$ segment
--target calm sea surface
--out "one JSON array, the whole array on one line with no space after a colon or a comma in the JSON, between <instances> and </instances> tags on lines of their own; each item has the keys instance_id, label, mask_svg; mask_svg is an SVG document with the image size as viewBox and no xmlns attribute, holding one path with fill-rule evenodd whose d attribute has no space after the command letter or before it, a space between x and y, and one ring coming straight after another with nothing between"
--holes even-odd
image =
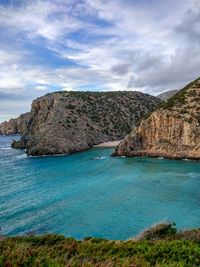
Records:
<instances>
[{"instance_id":1,"label":"calm sea surface","mask_svg":"<svg viewBox=\"0 0 200 267\"><path fill-rule=\"evenodd\" d=\"M89 236L123 240L136 235L142 230L163 219L176 222L178 228L200 227L200 162L190 161L180 161L160 159L109 157L113 149L108 148L97 148L84 152L67 156L35 157L27 157L23 150L15 150L10 148L11 140L20 136L0 136L0 224L2 228L2 233L9 235L21 235L32 231L38 234L53 232L80 239Z\"/></svg>"}]
</instances>

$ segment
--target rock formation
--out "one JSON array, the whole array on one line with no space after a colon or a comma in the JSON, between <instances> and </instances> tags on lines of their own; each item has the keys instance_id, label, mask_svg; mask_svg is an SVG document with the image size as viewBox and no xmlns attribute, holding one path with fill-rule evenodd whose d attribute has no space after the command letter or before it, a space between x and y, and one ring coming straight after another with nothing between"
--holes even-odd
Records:
<instances>
[{"instance_id":1,"label":"rock formation","mask_svg":"<svg viewBox=\"0 0 200 267\"><path fill-rule=\"evenodd\" d=\"M57 93L48 94L33 101L28 121L25 128L21 134L21 138L20 142L14 142L12 147L23 147L27 149L27 155L34 155L63 154L68 154L85 150L91 148L93 145L108 141L119 140L126 136L134 125L138 121L146 114L154 109L161 101L155 97L137 92L55 92Z\"/></svg>"},{"instance_id":2,"label":"rock formation","mask_svg":"<svg viewBox=\"0 0 200 267\"><path fill-rule=\"evenodd\" d=\"M188 85L163 104L162 104L150 115L140 122L140 124L132 130L116 148L112 156L122 156L122 155L130 157L142 156L151 157L163 157L173 159L182 159L186 158L195 159L200 159L200 79L198 79Z\"/></svg>"},{"instance_id":3,"label":"rock formation","mask_svg":"<svg viewBox=\"0 0 200 267\"><path fill-rule=\"evenodd\" d=\"M0 124L0 135L5 135L18 134L21 133L22 135L26 126L26 124L29 119L29 113L26 113L19 116L19 117L15 119L11 119Z\"/></svg>"},{"instance_id":4,"label":"rock formation","mask_svg":"<svg viewBox=\"0 0 200 267\"><path fill-rule=\"evenodd\" d=\"M171 91L167 91L156 96L159 98L163 101L166 101L178 92L180 90L169 90Z\"/></svg>"}]
</instances>

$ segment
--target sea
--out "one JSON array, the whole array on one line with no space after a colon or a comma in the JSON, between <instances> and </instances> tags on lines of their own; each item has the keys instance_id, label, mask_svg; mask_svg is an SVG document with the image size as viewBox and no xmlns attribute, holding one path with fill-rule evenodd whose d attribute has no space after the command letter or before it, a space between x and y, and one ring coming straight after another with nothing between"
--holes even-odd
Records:
<instances>
[{"instance_id":1,"label":"sea","mask_svg":"<svg viewBox=\"0 0 200 267\"><path fill-rule=\"evenodd\" d=\"M94 148L87 151L70 155L33 157L28 157L24 150L11 149L10 145L13 138L18 140L21 136L0 136L0 219L1 233L11 236L26 235L31 232L37 235L48 233L57 233L79 239L90 236L116 240L124 240L136 236L144 230L159 222L175 222L178 229L188 229L200 227L200 161L180 160L169 160L161 158L142 158L110 157L114 148Z\"/></svg>"}]
</instances>

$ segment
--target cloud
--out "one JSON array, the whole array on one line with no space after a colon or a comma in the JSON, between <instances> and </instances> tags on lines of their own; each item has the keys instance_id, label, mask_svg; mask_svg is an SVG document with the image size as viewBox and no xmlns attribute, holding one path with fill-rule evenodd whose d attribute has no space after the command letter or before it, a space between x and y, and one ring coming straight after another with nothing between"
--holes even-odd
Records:
<instances>
[{"instance_id":1,"label":"cloud","mask_svg":"<svg viewBox=\"0 0 200 267\"><path fill-rule=\"evenodd\" d=\"M74 91L74 89L72 88L63 88L62 91Z\"/></svg>"},{"instance_id":2,"label":"cloud","mask_svg":"<svg viewBox=\"0 0 200 267\"><path fill-rule=\"evenodd\" d=\"M162 65L162 57L158 55L150 55L146 54L148 55L144 55L138 60L139 62L137 68L138 71L142 72L147 71L151 69L155 70L155 68L158 68L161 63Z\"/></svg>"},{"instance_id":3,"label":"cloud","mask_svg":"<svg viewBox=\"0 0 200 267\"><path fill-rule=\"evenodd\" d=\"M0 46L0 105L4 105L4 110L0 112L6 112L6 108L2 101L7 101L7 112L16 105L16 110L19 110L20 98L27 103L36 97L48 92L60 90L84 90L89 89L108 90L137 90L153 94L157 94L166 90L179 89L186 83L199 76L200 58L199 54L200 48L200 29L199 25L200 5L196 0L170 0L166 1L126 0L46 0L15 1L11 4L0 4L0 27L2 39Z\"/></svg>"},{"instance_id":4,"label":"cloud","mask_svg":"<svg viewBox=\"0 0 200 267\"><path fill-rule=\"evenodd\" d=\"M187 41L191 43L194 42L196 43L197 41L200 45L200 19L199 21L200 15L200 7L196 7L198 8L195 10L191 10L191 9L187 11L184 18L181 23L176 26L175 31L183 36Z\"/></svg>"},{"instance_id":5,"label":"cloud","mask_svg":"<svg viewBox=\"0 0 200 267\"><path fill-rule=\"evenodd\" d=\"M44 85L38 85L34 87L38 90L44 91L49 89L49 87Z\"/></svg>"},{"instance_id":6,"label":"cloud","mask_svg":"<svg viewBox=\"0 0 200 267\"><path fill-rule=\"evenodd\" d=\"M119 75L123 75L128 73L131 66L131 64L129 63L122 63L124 64L120 64L112 66L111 70L112 72L117 74Z\"/></svg>"},{"instance_id":7,"label":"cloud","mask_svg":"<svg viewBox=\"0 0 200 267\"><path fill-rule=\"evenodd\" d=\"M22 55L18 53L15 52L14 54L12 51L0 50L0 65L5 64L16 62L18 62L22 59Z\"/></svg>"},{"instance_id":8,"label":"cloud","mask_svg":"<svg viewBox=\"0 0 200 267\"><path fill-rule=\"evenodd\" d=\"M24 100L17 101L7 100L1 100L0 98L0 123L6 120L8 121L9 119L18 117L21 114L30 111L30 106L32 101Z\"/></svg>"},{"instance_id":9,"label":"cloud","mask_svg":"<svg viewBox=\"0 0 200 267\"><path fill-rule=\"evenodd\" d=\"M174 89L180 89L186 84L200 76L199 72L200 66L200 51L199 46L189 46L182 48L177 49L174 54L171 58L169 62L166 62L158 58L150 68L147 68L141 73L137 77L131 76L127 86L129 88L143 88L143 91L153 94L160 93L158 92ZM148 61L148 58L145 59ZM151 56L150 59L151 62Z\"/></svg>"},{"instance_id":10,"label":"cloud","mask_svg":"<svg viewBox=\"0 0 200 267\"><path fill-rule=\"evenodd\" d=\"M18 32L22 32L26 33L27 37L31 39L32 38L42 37L48 40L54 40L59 37L65 34L81 28L79 20L73 18L73 16L69 16L72 6L72 1L67 1L67 5L62 1L43 1L35 0L37 1L22 2L22 6L16 7L11 6L9 7L0 7L0 23L8 27L12 27L18 30Z\"/></svg>"}]
</instances>

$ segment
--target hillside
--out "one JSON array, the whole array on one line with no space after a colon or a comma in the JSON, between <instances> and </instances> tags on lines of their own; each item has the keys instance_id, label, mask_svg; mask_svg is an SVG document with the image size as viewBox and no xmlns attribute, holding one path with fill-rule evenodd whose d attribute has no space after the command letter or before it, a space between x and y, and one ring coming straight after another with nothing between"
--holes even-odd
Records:
<instances>
[{"instance_id":1,"label":"hillside","mask_svg":"<svg viewBox=\"0 0 200 267\"><path fill-rule=\"evenodd\" d=\"M28 237L8 237L0 243L0 266L86 266L127 266L140 266L144 267L155 266L200 266L200 229L196 229L188 231L182 231L178 232L172 226L172 224L161 224L147 230L135 240L121 241L115 241L98 238L86 237L81 241L55 234L50 234L36 237L32 234Z\"/></svg>"},{"instance_id":2,"label":"hillside","mask_svg":"<svg viewBox=\"0 0 200 267\"><path fill-rule=\"evenodd\" d=\"M161 101L155 97L137 92L128 91L122 92L63 92L63 91L45 95L33 101L28 121L26 122L26 126L21 136L20 142L14 142L12 147L22 147L27 149L27 154L30 155L68 154L88 149L97 144L108 141L119 140L126 136L130 132L132 127L146 114L154 110Z\"/></svg>"},{"instance_id":3,"label":"hillside","mask_svg":"<svg viewBox=\"0 0 200 267\"><path fill-rule=\"evenodd\" d=\"M181 159L185 158L196 159L200 159L200 120L199 116L200 108L200 79L198 79L188 85L177 93L165 103L160 105L157 110L145 117L131 132L118 146L112 156L119 156L123 155L133 157L137 156L158 157L163 157L175 159Z\"/></svg>"},{"instance_id":4,"label":"hillside","mask_svg":"<svg viewBox=\"0 0 200 267\"><path fill-rule=\"evenodd\" d=\"M156 96L159 98L163 101L166 101L178 92L180 90L169 90L171 91L167 91Z\"/></svg>"}]
</instances>

